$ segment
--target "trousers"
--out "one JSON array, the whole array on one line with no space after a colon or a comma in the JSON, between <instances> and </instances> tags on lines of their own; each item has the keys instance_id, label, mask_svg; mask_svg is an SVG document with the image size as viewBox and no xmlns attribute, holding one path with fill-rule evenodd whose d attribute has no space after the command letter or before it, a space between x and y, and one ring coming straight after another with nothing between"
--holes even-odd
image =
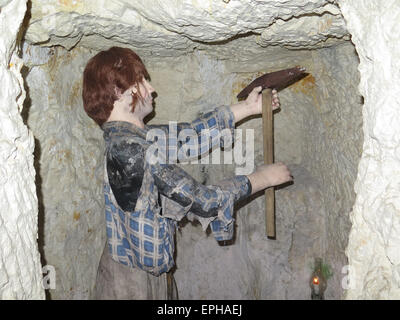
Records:
<instances>
[{"instance_id":1,"label":"trousers","mask_svg":"<svg viewBox=\"0 0 400 320\"><path fill-rule=\"evenodd\" d=\"M155 276L145 271L138 268L132 268L117 262L112 259L106 244L101 257L98 269L97 274L94 292L94 300L178 300L178 293L175 280L171 271L168 274L164 273L159 276Z\"/></svg>"}]
</instances>

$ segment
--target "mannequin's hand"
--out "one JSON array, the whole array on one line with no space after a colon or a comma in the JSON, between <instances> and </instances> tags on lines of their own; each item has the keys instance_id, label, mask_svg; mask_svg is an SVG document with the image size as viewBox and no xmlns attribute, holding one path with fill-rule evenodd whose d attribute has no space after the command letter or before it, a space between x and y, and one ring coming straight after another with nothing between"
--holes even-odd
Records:
<instances>
[{"instance_id":1,"label":"mannequin's hand","mask_svg":"<svg viewBox=\"0 0 400 320\"><path fill-rule=\"evenodd\" d=\"M262 87L260 86L253 89L251 93L248 95L247 99L236 104L231 105L231 110L234 116L235 122L239 122L241 120L245 118L253 115L257 115L262 113ZM272 91L272 109L274 110L280 107L280 103L277 92L274 88Z\"/></svg>"},{"instance_id":2,"label":"mannequin's hand","mask_svg":"<svg viewBox=\"0 0 400 320\"><path fill-rule=\"evenodd\" d=\"M245 101L247 108L252 111L250 112L253 114L261 114L262 112L262 87L260 86L254 88ZM280 107L280 102L277 91L274 88L272 91L272 109L274 110Z\"/></svg>"},{"instance_id":3,"label":"mannequin's hand","mask_svg":"<svg viewBox=\"0 0 400 320\"><path fill-rule=\"evenodd\" d=\"M292 181L293 179L289 170L285 164L279 162L274 164L266 165L262 165L257 168L256 171L249 175L247 175L252 185L252 193L262 190L266 188L279 185L289 181Z\"/></svg>"}]
</instances>

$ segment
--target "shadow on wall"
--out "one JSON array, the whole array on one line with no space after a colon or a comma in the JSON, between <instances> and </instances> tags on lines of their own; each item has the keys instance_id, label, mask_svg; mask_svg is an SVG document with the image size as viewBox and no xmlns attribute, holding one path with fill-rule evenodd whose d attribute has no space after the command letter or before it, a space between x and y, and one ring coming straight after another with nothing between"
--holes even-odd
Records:
<instances>
[{"instance_id":1,"label":"shadow on wall","mask_svg":"<svg viewBox=\"0 0 400 320\"><path fill-rule=\"evenodd\" d=\"M36 173L35 178L35 182L38 201L38 248L40 255L40 261L42 266L48 265L44 253L44 233L45 235L44 226L45 226L44 219L45 219L42 189L42 180L40 168L41 148L39 140L34 136L34 141L35 145L34 150L34 168ZM28 124L29 114L32 104L31 98L29 92L29 88L26 83L27 83L26 79L30 70L25 64L21 69L21 74L24 81L24 87L26 94L26 96L21 113L21 116L25 125L30 129ZM32 5L31 1L27 1L27 9L17 40L20 44L24 39L24 37L31 18L31 9ZM45 290L46 300L51 300L51 295L49 290Z\"/></svg>"},{"instance_id":2,"label":"shadow on wall","mask_svg":"<svg viewBox=\"0 0 400 320\"><path fill-rule=\"evenodd\" d=\"M45 224L44 222L45 216L43 200L42 185L42 180L40 166L41 152L41 148L39 140L35 136L34 141L35 145L34 152L34 168L36 173L35 178L36 191L38 200L38 249L40 254L41 264L43 266L47 265L47 263L44 252L44 237L45 233L44 228ZM29 88L26 84L26 78L30 70L25 66L21 69L21 73L24 80L24 85L26 93L26 96L21 114L24 124L30 129L28 125L28 121L30 108L32 104L29 94ZM46 300L50 300L51 296L49 290L45 290Z\"/></svg>"}]
</instances>

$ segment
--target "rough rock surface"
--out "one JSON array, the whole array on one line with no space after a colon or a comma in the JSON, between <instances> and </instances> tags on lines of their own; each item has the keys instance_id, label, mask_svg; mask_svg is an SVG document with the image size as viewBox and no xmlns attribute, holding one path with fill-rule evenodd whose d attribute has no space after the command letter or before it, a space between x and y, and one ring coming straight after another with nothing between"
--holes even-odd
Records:
<instances>
[{"instance_id":1,"label":"rough rock surface","mask_svg":"<svg viewBox=\"0 0 400 320\"><path fill-rule=\"evenodd\" d=\"M46 45L60 44L68 49L78 45L100 50L117 43L123 44L137 50L141 56L174 56L186 54L195 50L215 51L231 40L251 37L250 41L235 43L236 50L231 51L230 56L242 56L250 48L263 52L260 46L279 45L298 48L327 46L338 40L347 39L348 34L338 7L330 1L324 0L258 1L231 1L227 3L221 0L206 1L172 0L157 0L150 3L145 0L134 1L124 0L95 0L91 1L75 0L33 0L29 27L26 36L29 41ZM210 47L209 44L217 44Z\"/></svg>"},{"instance_id":2,"label":"rough rock surface","mask_svg":"<svg viewBox=\"0 0 400 320\"><path fill-rule=\"evenodd\" d=\"M353 46L349 43L337 47L309 52L288 52L277 62L278 57L270 56L252 64L241 64L240 73L233 73L233 82L224 84L218 91L224 94L226 86L232 86L226 99L232 101L243 85L263 71L288 67L295 61L305 66L312 76L281 92L282 111L275 115L275 160L287 163L293 172L296 184L276 191L277 241L268 240L265 235L264 200L262 196L254 198L246 204L238 206L235 241L230 246L217 246L212 236L205 237L197 224L186 223L177 236L178 242L176 279L181 298L192 299L310 299L310 290L308 282L315 257L321 257L331 268L334 275L328 282L326 298L337 299L342 297L342 267L348 264L344 251L347 244L350 222L348 218L355 196L352 188L355 178L362 145L361 114L361 100L356 87L358 82L357 59ZM202 170L194 169L198 174L198 180L210 183L234 174L234 166L226 165L222 171L216 164ZM193 69L201 76L209 69L218 70L214 77L219 77L220 81L212 81L213 85L229 78L232 64L202 60L201 69ZM257 165L262 163L262 142L261 119L256 118L241 124L238 128L243 130L255 128L255 161ZM207 80L200 87L207 87ZM203 79L211 79L206 75Z\"/></svg>"},{"instance_id":3,"label":"rough rock surface","mask_svg":"<svg viewBox=\"0 0 400 320\"><path fill-rule=\"evenodd\" d=\"M91 55L86 49L76 49L70 52L61 48L49 49L25 45L23 57L25 64L29 69L26 77L29 99L26 104L25 120L36 137L36 159L35 166L40 178L37 182L39 201L39 225L41 230L40 249L46 263L55 267L56 273L56 288L50 291L50 298L55 299L89 299L92 293L98 264L105 242L104 210L102 190L104 144L101 130L83 111L81 94L83 69Z\"/></svg>"},{"instance_id":4,"label":"rough rock surface","mask_svg":"<svg viewBox=\"0 0 400 320\"><path fill-rule=\"evenodd\" d=\"M344 1L339 2L358 53L360 60L359 70L361 75L359 90L364 98L363 120L364 138L363 152L359 167L355 190L357 194L356 201L351 215L352 227L346 253L349 259L350 267L348 278L346 299L400 299L400 177L399 173L400 163L400 104L398 97L400 90L399 60L400 44L400 36L397 29L400 15L400 3L394 0L388 1L383 5L374 1Z\"/></svg>"},{"instance_id":5,"label":"rough rock surface","mask_svg":"<svg viewBox=\"0 0 400 320\"><path fill-rule=\"evenodd\" d=\"M24 124L20 114L25 96L22 77L20 72L22 62L18 55L17 41L20 27L26 10L26 2L21 0L0 1L0 31L2 35L0 42L0 81L2 87L0 97L0 197L1 204L0 217L0 299L44 299L44 290L42 286L42 273L37 243L38 229L37 223L38 213L38 204L35 185L35 171L33 165L34 138L32 133Z\"/></svg>"},{"instance_id":6,"label":"rough rock surface","mask_svg":"<svg viewBox=\"0 0 400 320\"><path fill-rule=\"evenodd\" d=\"M350 225L349 215L355 200L354 183L356 177L358 164L361 154L363 141L362 124L362 99L356 88L359 82L358 59L353 45L348 45L313 51L313 61L320 61L314 70L315 83L310 83L301 89L312 102L310 105L315 108L315 112L306 112L304 128L307 135L305 143L305 166L320 183L320 190L323 195L323 199L325 210L325 233L324 260L330 264L334 273L328 284L327 298L338 298L337 293L343 291L342 280L344 276L342 270L348 263L344 253L348 240ZM301 108L307 104L302 104Z\"/></svg>"}]
</instances>

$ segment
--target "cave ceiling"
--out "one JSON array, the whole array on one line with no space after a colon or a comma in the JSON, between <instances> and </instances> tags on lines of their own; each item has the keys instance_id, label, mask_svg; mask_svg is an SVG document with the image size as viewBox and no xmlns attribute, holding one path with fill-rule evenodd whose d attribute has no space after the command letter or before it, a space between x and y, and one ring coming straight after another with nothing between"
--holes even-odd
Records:
<instances>
[{"instance_id":1,"label":"cave ceiling","mask_svg":"<svg viewBox=\"0 0 400 320\"><path fill-rule=\"evenodd\" d=\"M320 0L202 0L134 0L33 0L28 2L28 14L25 20L26 28L24 37L27 42L44 46L52 46L59 45L69 49L80 46L95 50L103 50L115 45L128 47L136 51L142 58L173 57L180 56L199 50L218 59L250 59L266 52L281 52L289 50L313 49L331 46L350 39L340 10L334 1Z\"/></svg>"}]
</instances>

